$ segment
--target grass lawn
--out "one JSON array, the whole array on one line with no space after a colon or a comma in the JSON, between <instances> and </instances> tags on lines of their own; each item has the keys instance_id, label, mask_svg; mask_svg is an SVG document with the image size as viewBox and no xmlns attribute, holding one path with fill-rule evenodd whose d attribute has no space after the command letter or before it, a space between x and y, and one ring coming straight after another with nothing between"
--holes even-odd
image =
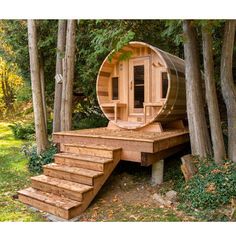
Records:
<instances>
[{"instance_id":1,"label":"grass lawn","mask_svg":"<svg viewBox=\"0 0 236 236\"><path fill-rule=\"evenodd\" d=\"M19 221L23 222L32 221L46 221L42 214L34 212L24 205L17 200L13 199L13 195L17 194L17 191L24 188L29 185L30 179L30 174L27 168L27 160L21 152L21 146L27 142L20 140L16 140L13 136L8 123L0 123L0 221Z\"/></svg>"}]
</instances>

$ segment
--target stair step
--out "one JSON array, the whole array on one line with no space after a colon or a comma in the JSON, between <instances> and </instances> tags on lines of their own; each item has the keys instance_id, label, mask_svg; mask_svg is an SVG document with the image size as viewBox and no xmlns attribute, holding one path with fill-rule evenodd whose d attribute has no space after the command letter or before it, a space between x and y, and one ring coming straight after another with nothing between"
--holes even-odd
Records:
<instances>
[{"instance_id":1,"label":"stair step","mask_svg":"<svg viewBox=\"0 0 236 236\"><path fill-rule=\"evenodd\" d=\"M107 147L109 146L101 145L94 145L76 144L62 144L61 147L61 151L64 152L72 153L89 155L94 156L99 156L107 158L113 159L114 155L120 155L121 151L121 148Z\"/></svg>"},{"instance_id":2,"label":"stair step","mask_svg":"<svg viewBox=\"0 0 236 236\"><path fill-rule=\"evenodd\" d=\"M95 171L82 168L74 167L63 165L52 163L51 164L45 165L44 168L44 174L48 176L62 179L67 180L73 181L79 183L90 185L93 185L94 181L95 178L100 176L103 175L103 172Z\"/></svg>"},{"instance_id":3,"label":"stair step","mask_svg":"<svg viewBox=\"0 0 236 236\"><path fill-rule=\"evenodd\" d=\"M100 171L104 171L106 164L112 162L112 159L105 158L101 157L77 154L69 153L57 153L59 154L55 154L54 157L55 163L60 164L69 165L67 166L72 166L89 169L92 170Z\"/></svg>"},{"instance_id":4,"label":"stair step","mask_svg":"<svg viewBox=\"0 0 236 236\"><path fill-rule=\"evenodd\" d=\"M64 196L77 201L83 201L84 198L91 195L93 191L90 190L94 189L90 186L70 181L52 177L43 175L38 175L40 176L31 177L32 183L32 187L42 191Z\"/></svg>"},{"instance_id":5,"label":"stair step","mask_svg":"<svg viewBox=\"0 0 236 236\"><path fill-rule=\"evenodd\" d=\"M50 193L40 191L31 187L26 189L18 191L19 196L19 200L24 203L32 206L44 211L46 211L62 218L69 219L75 217L78 213L82 204L81 202L76 201L60 196Z\"/></svg>"}]
</instances>

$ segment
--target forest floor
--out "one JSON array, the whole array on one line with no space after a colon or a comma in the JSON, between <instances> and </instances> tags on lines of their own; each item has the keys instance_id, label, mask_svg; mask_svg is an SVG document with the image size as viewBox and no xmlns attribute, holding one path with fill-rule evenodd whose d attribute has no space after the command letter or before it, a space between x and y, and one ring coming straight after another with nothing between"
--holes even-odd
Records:
<instances>
[{"instance_id":1,"label":"forest floor","mask_svg":"<svg viewBox=\"0 0 236 236\"><path fill-rule=\"evenodd\" d=\"M178 202L174 203L169 206L160 205L153 197L154 193L161 194L173 188L173 182L168 176L164 176L165 180L164 184L154 187L151 186L150 182L151 168L142 167L138 164L125 162L120 163L87 210L80 216L79 221L149 221L197 221L195 218L188 216L183 212L177 209ZM34 211L15 199L17 191L30 185L30 174L27 168L27 160L21 150L22 145L27 143L14 138L7 123L0 123L0 221L47 221L46 214L40 211ZM172 165L175 160L172 157L167 163L166 168Z\"/></svg>"},{"instance_id":2,"label":"forest floor","mask_svg":"<svg viewBox=\"0 0 236 236\"><path fill-rule=\"evenodd\" d=\"M196 221L196 219L187 215L183 212L177 209L178 202L175 202L168 206L159 203L157 200L153 199L154 193L163 196L166 191L172 189L173 185L172 181L167 181L161 185L157 186L152 186L150 182L151 174L151 168L141 167L139 164L122 161L119 164L90 206L80 217L78 221L123 221L162 222L169 221L167 222L186 221Z\"/></svg>"}]
</instances>

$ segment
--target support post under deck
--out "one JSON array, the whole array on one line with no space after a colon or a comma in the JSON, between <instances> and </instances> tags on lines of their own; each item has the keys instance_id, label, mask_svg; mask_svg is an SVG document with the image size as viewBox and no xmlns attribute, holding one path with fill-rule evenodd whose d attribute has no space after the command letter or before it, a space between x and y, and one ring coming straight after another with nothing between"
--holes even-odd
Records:
<instances>
[{"instance_id":1,"label":"support post under deck","mask_svg":"<svg viewBox=\"0 0 236 236\"><path fill-rule=\"evenodd\" d=\"M158 184L164 183L163 182L164 166L164 160L160 160L152 164L152 171L151 184L154 186Z\"/></svg>"}]
</instances>

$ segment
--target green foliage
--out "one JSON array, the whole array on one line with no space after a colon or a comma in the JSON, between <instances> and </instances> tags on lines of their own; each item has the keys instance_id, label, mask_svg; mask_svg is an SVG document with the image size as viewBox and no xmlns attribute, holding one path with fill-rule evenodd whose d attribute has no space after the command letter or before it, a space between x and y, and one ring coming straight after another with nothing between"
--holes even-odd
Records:
<instances>
[{"instance_id":1,"label":"green foliage","mask_svg":"<svg viewBox=\"0 0 236 236\"><path fill-rule=\"evenodd\" d=\"M236 164L231 162L226 162L222 165L216 165L212 160L206 160L198 163L198 173L186 183L182 187L181 192L180 190L181 201L185 203L185 207L192 210L196 209L203 210L210 210L215 209L223 205L228 203L234 197L236 197Z\"/></svg>"},{"instance_id":2,"label":"green foliage","mask_svg":"<svg viewBox=\"0 0 236 236\"><path fill-rule=\"evenodd\" d=\"M28 146L26 145L22 147L22 150L27 158L28 158L28 170L34 173L41 173L43 169L43 165L45 165L53 162L54 158L52 157L57 153L57 149L55 145L52 145L46 150L39 155L38 156L36 148L37 149L35 145L31 146Z\"/></svg>"},{"instance_id":3,"label":"green foliage","mask_svg":"<svg viewBox=\"0 0 236 236\"><path fill-rule=\"evenodd\" d=\"M0 45L0 56L5 60L9 62L16 63L20 69L20 73L26 82L29 83L30 81L29 60L28 45L27 22L26 20L0 20L0 38L2 42L2 45L7 44L10 49L10 52ZM39 54L43 61L45 78L46 90L46 96L47 102L51 107L53 103L54 82L55 84L54 78L55 70L55 66L57 34L57 20L37 20L37 30Z\"/></svg>"},{"instance_id":4,"label":"green foliage","mask_svg":"<svg viewBox=\"0 0 236 236\"><path fill-rule=\"evenodd\" d=\"M30 140L34 139L34 135L35 131L34 123L28 123L26 124L21 122L17 122L10 125L9 126L11 129L15 138L17 139L21 139Z\"/></svg>"},{"instance_id":5,"label":"green foliage","mask_svg":"<svg viewBox=\"0 0 236 236\"><path fill-rule=\"evenodd\" d=\"M92 128L103 127L107 126L108 122L106 118L99 116L95 117L96 116L92 117L88 117L84 118L83 119L79 121L77 125L75 124L74 123L74 128L77 129L85 129Z\"/></svg>"},{"instance_id":6,"label":"green foliage","mask_svg":"<svg viewBox=\"0 0 236 236\"><path fill-rule=\"evenodd\" d=\"M25 82L23 87L17 92L16 97L17 102L27 102L31 100L32 98L32 93L31 88L29 83Z\"/></svg>"},{"instance_id":7,"label":"green foliage","mask_svg":"<svg viewBox=\"0 0 236 236\"><path fill-rule=\"evenodd\" d=\"M99 107L88 107L91 106L87 104L80 108L80 110L76 113L74 114L73 121L73 129L83 129L92 128L103 127L107 126L108 122L107 118L102 114ZM84 106L84 110L83 108Z\"/></svg>"},{"instance_id":8,"label":"green foliage","mask_svg":"<svg viewBox=\"0 0 236 236\"><path fill-rule=\"evenodd\" d=\"M77 44L79 49L77 52L78 63L77 64L77 75L79 75L79 79L75 80L76 86L81 92L81 89L91 102L93 106L96 102L96 98L95 87L97 74L100 66L102 62L108 54L113 50L117 51L134 38L134 33L126 28L125 21L103 20L80 20L78 29Z\"/></svg>"},{"instance_id":9,"label":"green foliage","mask_svg":"<svg viewBox=\"0 0 236 236\"><path fill-rule=\"evenodd\" d=\"M29 65L28 45L27 26L27 22L24 20L2 20L0 21L1 33L0 31L1 35L2 42L9 46L11 49L12 53L8 52L10 51L5 49L7 48L0 47L0 53L3 58L7 61L10 62L15 63L19 66L21 74L24 78L29 80L30 77L28 64Z\"/></svg>"},{"instance_id":10,"label":"green foliage","mask_svg":"<svg viewBox=\"0 0 236 236\"><path fill-rule=\"evenodd\" d=\"M9 127L12 131L15 138L17 139L30 140L34 140L35 138L35 127L34 122L26 122L28 123L20 122L16 122L10 125L9 126ZM53 124L52 125L52 120L48 120L47 125L47 130L48 134L52 134Z\"/></svg>"}]
</instances>

